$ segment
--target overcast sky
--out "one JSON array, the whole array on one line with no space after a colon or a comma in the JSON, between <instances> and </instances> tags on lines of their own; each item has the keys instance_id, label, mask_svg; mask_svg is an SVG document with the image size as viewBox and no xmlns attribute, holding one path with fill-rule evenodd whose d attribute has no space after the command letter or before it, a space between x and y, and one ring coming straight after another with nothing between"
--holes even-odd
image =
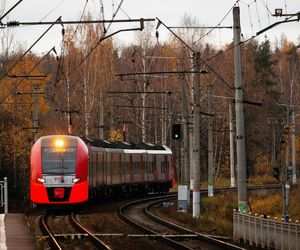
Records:
<instances>
[{"instance_id":1,"label":"overcast sky","mask_svg":"<svg viewBox=\"0 0 300 250\"><path fill-rule=\"evenodd\" d=\"M236 1L234 0L186 0L182 1L176 0L123 0L121 7L115 19L153 18L158 17L169 26L174 26L179 25L182 18L185 14L189 15L198 19L199 23L206 26L217 26L225 16L220 26L232 26L232 11L230 11ZM72 20L79 20L86 3L86 9L85 13L90 12L94 19L99 18L100 14L100 0L28 0L24 0L1 22L5 23L9 20L26 21L54 21L61 15L63 21ZM256 34L256 32L266 27L275 22L284 20L284 18L276 18L271 16L270 12L274 13L275 8L282 8L284 13L293 14L300 11L300 4L299 0L244 0L239 2L241 17L241 21L242 33L246 39ZM259 38L263 39L265 34L272 42L279 39L284 32L288 39L298 44L300 35L300 22L296 22L279 25L271 29ZM49 26L27 26L25 27L9 28L15 33L15 39L25 44L25 48L28 48ZM60 47L61 39L61 26L57 25L34 47L33 51L38 52L47 51L54 46ZM222 30L213 31L210 40L213 44L221 45L232 41L232 30ZM117 8L121 0L102 0L104 8L105 19L111 19L113 13ZM134 32L126 32L115 35L114 38L123 43L130 43L134 42ZM6 1L5 12L18 1L16 0L0 0L1 2ZM168 32L162 26L158 29L162 35L162 39L167 36ZM122 28L132 28L139 27L139 24L128 24L122 25ZM120 26L113 24L108 33L118 30Z\"/></svg>"}]
</instances>

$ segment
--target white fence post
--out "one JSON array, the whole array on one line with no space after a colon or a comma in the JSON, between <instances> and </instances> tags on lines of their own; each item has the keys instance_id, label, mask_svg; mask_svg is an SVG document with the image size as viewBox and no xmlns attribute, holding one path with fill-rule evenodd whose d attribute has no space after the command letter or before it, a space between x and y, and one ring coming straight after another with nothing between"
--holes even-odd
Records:
<instances>
[{"instance_id":1,"label":"white fence post","mask_svg":"<svg viewBox=\"0 0 300 250\"><path fill-rule=\"evenodd\" d=\"M5 205L4 209L4 213L7 214L8 212L8 188L7 177L4 177L4 203Z\"/></svg>"},{"instance_id":2,"label":"white fence post","mask_svg":"<svg viewBox=\"0 0 300 250\"><path fill-rule=\"evenodd\" d=\"M255 246L270 249L271 247L277 250L281 249L294 250L299 250L299 230L300 226L297 222L292 224L292 221L287 222L281 221L271 220L269 216L257 216L257 214L253 215L236 212L234 210L234 221L233 219L234 227L233 229L234 233L234 240L239 241L242 237L245 244L248 242L251 246L255 241Z\"/></svg>"}]
</instances>

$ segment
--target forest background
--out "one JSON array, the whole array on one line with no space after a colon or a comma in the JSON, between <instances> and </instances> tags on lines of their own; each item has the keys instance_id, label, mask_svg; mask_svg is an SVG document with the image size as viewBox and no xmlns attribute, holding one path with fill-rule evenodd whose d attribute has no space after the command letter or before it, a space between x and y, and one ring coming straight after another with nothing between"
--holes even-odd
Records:
<instances>
[{"instance_id":1,"label":"forest background","mask_svg":"<svg viewBox=\"0 0 300 250\"><path fill-rule=\"evenodd\" d=\"M141 141L168 145L174 152L177 172L176 179L180 181L181 150L182 140L172 140L171 135L172 124L182 122L182 107L181 102L183 94L187 96L191 114L193 101L192 74L185 73L186 88L184 94L181 87L179 74L145 74L139 75L131 73L192 71L192 53L177 39L171 36L167 41L161 42L153 25L146 25L144 30L136 33L136 43L129 45L122 45L112 38L98 42L104 32L103 26L89 24L63 28L60 54L53 48L47 53L42 55L29 52L20 60L26 49L22 44L16 44L12 32L8 29L1 30L0 73L0 178L9 177L9 198L16 207L29 205L29 157L34 138L33 127L33 111L34 107L33 86L38 84L38 136L53 134L67 134L71 116L74 135L92 139L99 138L100 97L104 99L104 138L110 140L123 140L124 132L128 141ZM271 176L275 164L285 166L285 144L291 133L291 127L286 124L288 106L297 113L300 94L300 53L298 44L288 41L283 33L281 40L271 43L266 36L261 42L253 39L242 44L242 76L245 100L261 103L261 106L245 104L245 122L248 178L257 178L263 176ZM178 35L196 51L200 51L202 60L201 70L209 72L201 75L201 112L207 113L207 90L211 85L213 94L214 166L215 179L222 178L230 179L229 144L229 106L234 97L234 77L233 44L226 44L221 48L211 44L209 35L195 43L196 37L200 37L207 31L194 29L177 29ZM201 181L207 180L207 118L204 114L201 118ZM195 26L197 20L185 15L181 23L185 26ZM300 140L296 138L297 162L299 162ZM296 114L296 131L298 131L299 118ZM121 78L116 74L132 74ZM29 77L42 75L46 77L41 78ZM126 91L131 93L117 93Z\"/></svg>"}]
</instances>

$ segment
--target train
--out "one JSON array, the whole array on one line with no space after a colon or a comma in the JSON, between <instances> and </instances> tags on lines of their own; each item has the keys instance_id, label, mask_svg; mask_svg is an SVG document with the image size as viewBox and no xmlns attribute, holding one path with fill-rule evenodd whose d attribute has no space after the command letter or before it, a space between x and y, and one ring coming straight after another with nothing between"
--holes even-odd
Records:
<instances>
[{"instance_id":1,"label":"train","mask_svg":"<svg viewBox=\"0 0 300 250\"><path fill-rule=\"evenodd\" d=\"M152 192L157 193L161 193L168 192L174 185L175 171L173 153L167 146L149 143L115 142L97 139L93 140L71 135L50 135L39 138L34 144L31 150L30 165L30 199L32 203L39 205L63 205L85 203L89 200L104 196L123 195L137 193L143 194Z\"/></svg>"}]
</instances>

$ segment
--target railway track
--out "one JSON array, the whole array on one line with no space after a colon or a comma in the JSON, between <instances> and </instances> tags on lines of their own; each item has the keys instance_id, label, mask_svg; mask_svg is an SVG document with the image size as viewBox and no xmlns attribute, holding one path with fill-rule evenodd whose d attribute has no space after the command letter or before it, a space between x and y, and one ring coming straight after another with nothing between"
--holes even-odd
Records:
<instances>
[{"instance_id":1,"label":"railway track","mask_svg":"<svg viewBox=\"0 0 300 250\"><path fill-rule=\"evenodd\" d=\"M151 209L156 205L165 201L175 200L177 197L177 193L171 193L159 197L155 196L149 197L132 202L128 202L119 209L118 216L128 224L132 225L137 229L144 232L146 234L140 234L129 232L122 232L110 233L106 229L106 234L102 232L102 234L97 229L93 229L94 232L99 232L94 234L79 223L74 213L69 213L63 217L50 210L44 213L40 218L40 226L44 234L50 243L51 249L70 249L68 246L73 243L80 246L83 245L83 249L110 249L109 246L99 239L114 237L117 241L117 250L121 243L128 240L132 246L135 239L147 239L157 245L159 238L159 244L174 249L198 249L198 245L202 245L209 246L209 249L244 249L224 242L225 237L218 238L213 236L208 236L171 223L153 214ZM278 188L278 185L270 185L268 186L259 186L249 187L249 189L259 189ZM219 192L231 190L235 192L235 188L219 188L214 191ZM65 229L57 229L60 220L60 223L68 221L68 225L63 227ZM111 247L115 248L116 244L112 244L110 240ZM200 191L205 194L206 190ZM51 223L48 223L49 217ZM125 243L124 248L127 247Z\"/></svg>"},{"instance_id":2,"label":"railway track","mask_svg":"<svg viewBox=\"0 0 300 250\"><path fill-rule=\"evenodd\" d=\"M51 229L48 222L50 216L53 215L53 212L47 211L40 217L40 227L43 234L45 236L49 239L49 242L51 249L56 249L60 250L65 249L70 249L67 243L66 242L62 243L61 238L65 240L69 238L74 241L74 237L66 237L72 235L76 235L74 234L55 234ZM75 213L69 213L68 215L70 223L73 227L75 231L80 232L80 235L84 235L84 238L88 239L92 244L94 246L86 246L86 243L81 238L78 243L81 245L85 245L84 249L99 249L103 250L112 249L91 232L77 221Z\"/></svg>"},{"instance_id":3,"label":"railway track","mask_svg":"<svg viewBox=\"0 0 300 250\"><path fill-rule=\"evenodd\" d=\"M197 233L185 228L177 226L176 225L160 219L149 212L149 208L159 203L176 199L176 194L169 195L163 196L138 200L126 204L119 209L119 216L127 223L142 231L147 234L149 238L159 239L163 242L170 247L177 249L203 249L203 247L206 249L234 249L238 250L245 249L217 239L201 234Z\"/></svg>"}]
</instances>

